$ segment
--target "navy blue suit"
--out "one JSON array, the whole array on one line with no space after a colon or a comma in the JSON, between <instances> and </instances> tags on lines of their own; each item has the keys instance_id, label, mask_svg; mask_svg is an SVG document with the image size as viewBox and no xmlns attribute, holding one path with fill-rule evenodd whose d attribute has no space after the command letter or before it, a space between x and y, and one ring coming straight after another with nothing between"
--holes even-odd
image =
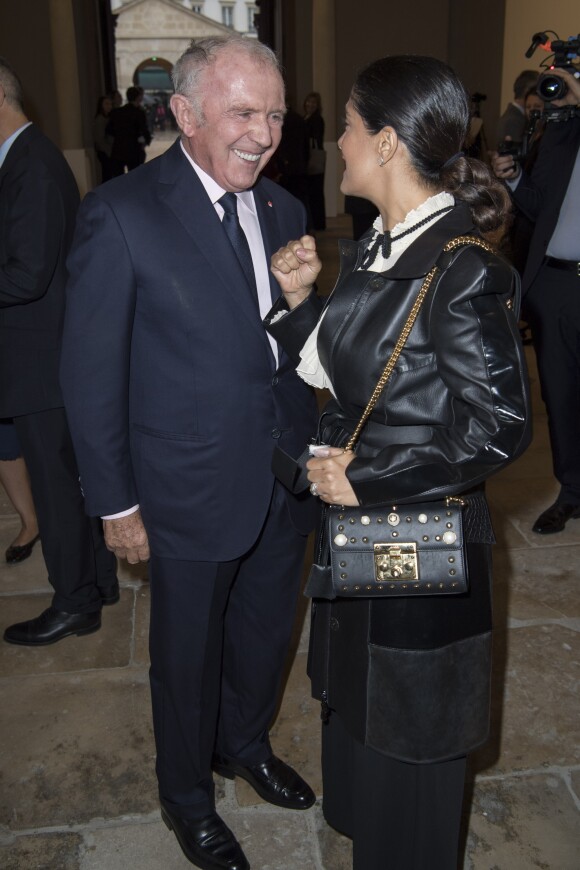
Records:
<instances>
[{"instance_id":1,"label":"navy blue suit","mask_svg":"<svg viewBox=\"0 0 580 870\"><path fill-rule=\"evenodd\" d=\"M58 610L73 613L89 613L101 610L101 591L107 596L116 583L116 560L104 545L100 520L88 521L78 480L78 471L65 415L58 374L62 324L65 304L66 258L72 239L79 199L75 179L61 151L32 123L16 137L0 170L0 418L13 417L23 455L29 471L46 566L55 593L51 604Z\"/></svg>"},{"instance_id":2,"label":"navy blue suit","mask_svg":"<svg viewBox=\"0 0 580 870\"><path fill-rule=\"evenodd\" d=\"M313 525L315 505L310 496L296 498L276 484L270 465L275 444L297 457L317 427L313 392L297 378L292 363L282 352L278 368L246 281L217 214L178 141L164 156L89 193L82 205L71 257L61 379L89 514L111 515L139 503L151 546L152 615L151 620L152 691L158 754L157 768L162 799L182 816L203 814L212 801L210 759L217 730L219 753L253 763L269 755L267 732L292 625L306 535ZM304 232L304 211L299 202L265 178L253 188L266 256ZM273 298L280 292L270 278Z\"/></svg>"}]
</instances>

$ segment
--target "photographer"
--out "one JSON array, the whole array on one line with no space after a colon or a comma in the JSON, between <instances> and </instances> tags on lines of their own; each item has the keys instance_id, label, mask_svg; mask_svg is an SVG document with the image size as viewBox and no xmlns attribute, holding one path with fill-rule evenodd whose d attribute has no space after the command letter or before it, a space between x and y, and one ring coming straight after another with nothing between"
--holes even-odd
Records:
<instances>
[{"instance_id":1,"label":"photographer","mask_svg":"<svg viewBox=\"0 0 580 870\"><path fill-rule=\"evenodd\" d=\"M525 103L525 97L530 88L534 87L538 78L538 71L529 69L521 72L516 79L513 86L514 97L498 121L496 136L498 143L508 138L515 142L521 142L524 136L526 126Z\"/></svg>"},{"instance_id":2,"label":"photographer","mask_svg":"<svg viewBox=\"0 0 580 870\"><path fill-rule=\"evenodd\" d=\"M555 503L542 513L533 525L533 531L542 534L562 532L569 518L580 518L580 325L580 150L580 112L547 122L531 175L522 171L513 155L492 153L492 166L496 176L506 182L511 191L514 203L535 225L523 278L524 305L531 326L543 399L547 408L554 472L561 488ZM551 69L551 75L560 77L567 86L567 92L562 99L552 101L551 105L557 107L580 106L580 81L566 69Z\"/></svg>"}]
</instances>

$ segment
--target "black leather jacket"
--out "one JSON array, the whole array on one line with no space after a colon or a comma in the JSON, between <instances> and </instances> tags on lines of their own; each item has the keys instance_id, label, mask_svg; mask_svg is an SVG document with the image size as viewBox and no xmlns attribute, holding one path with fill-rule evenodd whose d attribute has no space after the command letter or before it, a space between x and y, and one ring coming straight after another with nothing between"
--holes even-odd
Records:
<instances>
[{"instance_id":1,"label":"black leather jacket","mask_svg":"<svg viewBox=\"0 0 580 870\"><path fill-rule=\"evenodd\" d=\"M469 210L460 204L421 235L387 273L355 271L365 243L341 242L341 273L326 310L318 338L318 352L338 398L330 402L320 419L319 440L341 446L355 427L385 365L426 274L437 261L442 269L432 284L396 368L362 434L347 474L361 505L429 499L468 491L521 454L530 440L527 376L517 325L517 311L506 307L517 288L518 278L507 262L472 245L441 256L444 245L457 236L475 233ZM463 519L476 532L467 538L466 551L470 587L467 595L435 597L317 600L313 601L309 663L313 694L338 713L352 737L380 752L410 762L434 762L466 754L487 738L489 714L491 636L490 527L485 504L480 512L484 519L469 516L484 499L470 498ZM295 360L320 314L321 302L312 296L268 328Z\"/></svg>"},{"instance_id":2,"label":"black leather jacket","mask_svg":"<svg viewBox=\"0 0 580 870\"><path fill-rule=\"evenodd\" d=\"M355 271L364 243L340 241L341 271L324 316L318 338L319 355L336 394L320 417L319 441L342 446L355 427L385 365L426 275L436 261L442 267L431 287L394 372L361 435L347 475L360 503L368 506L387 501L398 503L465 492L519 456L529 444L531 433L526 366L517 326L517 312L506 303L519 296L518 276L505 260L472 245L441 256L444 244L457 236L475 233L468 208L458 205L410 246L391 269L383 273ZM313 296L268 328L295 359L320 314L320 302Z\"/></svg>"}]
</instances>

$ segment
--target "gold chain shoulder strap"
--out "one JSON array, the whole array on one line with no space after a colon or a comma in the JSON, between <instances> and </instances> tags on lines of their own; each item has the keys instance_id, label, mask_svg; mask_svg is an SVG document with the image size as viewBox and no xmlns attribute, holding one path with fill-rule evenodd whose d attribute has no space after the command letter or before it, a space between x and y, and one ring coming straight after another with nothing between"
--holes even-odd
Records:
<instances>
[{"instance_id":1,"label":"gold chain shoulder strap","mask_svg":"<svg viewBox=\"0 0 580 870\"><path fill-rule=\"evenodd\" d=\"M346 445L345 451L352 452L363 428L374 408L386 384L391 376L431 285L439 269L435 264L426 276L415 300L389 359L380 377L364 411L354 431ZM490 253L494 252L493 247L480 238L472 236L460 236L449 241L443 248L443 252L451 252L459 247L467 245L474 245L485 250Z\"/></svg>"}]
</instances>

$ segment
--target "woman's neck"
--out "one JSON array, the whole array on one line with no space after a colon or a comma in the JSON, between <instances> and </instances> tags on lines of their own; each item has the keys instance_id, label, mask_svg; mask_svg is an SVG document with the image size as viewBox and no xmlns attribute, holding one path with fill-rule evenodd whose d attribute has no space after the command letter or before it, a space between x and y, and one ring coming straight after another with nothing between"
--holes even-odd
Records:
<instances>
[{"instance_id":1,"label":"woman's neck","mask_svg":"<svg viewBox=\"0 0 580 870\"><path fill-rule=\"evenodd\" d=\"M442 191L439 189L428 189L414 185L398 185L399 189L387 197L379 209L383 223L383 228L390 231L398 224L403 222L409 213L423 204L426 200Z\"/></svg>"}]
</instances>

